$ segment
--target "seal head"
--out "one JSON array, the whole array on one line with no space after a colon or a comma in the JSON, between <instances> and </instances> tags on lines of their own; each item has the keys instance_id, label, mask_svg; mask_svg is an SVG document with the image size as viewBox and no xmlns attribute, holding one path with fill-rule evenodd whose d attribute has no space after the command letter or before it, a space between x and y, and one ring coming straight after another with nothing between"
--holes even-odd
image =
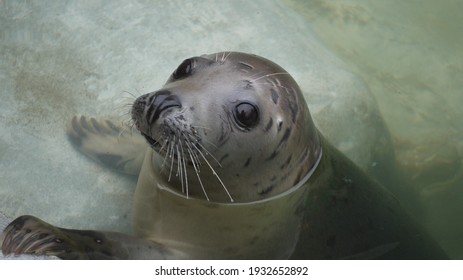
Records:
<instances>
[{"instance_id":1,"label":"seal head","mask_svg":"<svg viewBox=\"0 0 463 280\"><path fill-rule=\"evenodd\" d=\"M318 135L299 87L293 79L283 68L268 60L259 56L235 52L225 52L185 59L172 74L162 89L140 96L133 104L131 114L135 126L145 137L155 152L152 157L153 165L161 173L166 185L188 197L204 198L216 202L247 202L261 200L281 193L297 184L310 170L318 158L321 151Z\"/></svg>"}]
</instances>

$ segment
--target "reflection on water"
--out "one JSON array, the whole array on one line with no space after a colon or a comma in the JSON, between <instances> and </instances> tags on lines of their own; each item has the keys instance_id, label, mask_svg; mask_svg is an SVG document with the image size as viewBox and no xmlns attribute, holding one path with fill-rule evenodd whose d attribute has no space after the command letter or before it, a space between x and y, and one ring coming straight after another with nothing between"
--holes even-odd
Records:
<instances>
[{"instance_id":1,"label":"reflection on water","mask_svg":"<svg viewBox=\"0 0 463 280\"><path fill-rule=\"evenodd\" d=\"M452 257L463 258L463 169L462 161L463 151L463 128L461 124L463 99L461 92L463 85L463 38L461 34L463 1L377 1L355 0L326 1L322 0L308 1L288 0L289 6L304 15L311 24L314 30L331 49L344 58L367 83L378 101L381 111L394 139L398 164L406 174L411 183L409 187L415 189L426 210L422 220Z\"/></svg>"}]
</instances>

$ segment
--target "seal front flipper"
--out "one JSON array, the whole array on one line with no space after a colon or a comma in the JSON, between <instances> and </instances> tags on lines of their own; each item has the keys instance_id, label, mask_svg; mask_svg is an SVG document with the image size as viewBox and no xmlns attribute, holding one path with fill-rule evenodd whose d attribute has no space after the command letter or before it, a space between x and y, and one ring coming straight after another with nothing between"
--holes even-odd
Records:
<instances>
[{"instance_id":1,"label":"seal front flipper","mask_svg":"<svg viewBox=\"0 0 463 280\"><path fill-rule=\"evenodd\" d=\"M8 255L32 254L39 255L55 256L62 259L165 259L174 257L174 253L155 242L140 239L119 233L84 230L74 230L55 227L33 216L21 216L9 224L0 236L3 254Z\"/></svg>"},{"instance_id":2,"label":"seal front flipper","mask_svg":"<svg viewBox=\"0 0 463 280\"><path fill-rule=\"evenodd\" d=\"M94 118L88 118L84 116L79 117L74 116L67 126L67 132L68 136L75 148L90 158L119 172L131 175L138 175L140 171L147 145L145 139L137 132L133 132L128 128L121 127L108 120L97 120Z\"/></svg>"}]
</instances>

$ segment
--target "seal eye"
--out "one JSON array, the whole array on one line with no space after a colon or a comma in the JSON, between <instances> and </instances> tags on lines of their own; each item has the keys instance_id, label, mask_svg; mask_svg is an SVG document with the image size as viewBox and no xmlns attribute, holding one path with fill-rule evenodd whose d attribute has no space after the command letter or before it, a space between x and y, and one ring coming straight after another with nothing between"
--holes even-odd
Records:
<instances>
[{"instance_id":1,"label":"seal eye","mask_svg":"<svg viewBox=\"0 0 463 280\"><path fill-rule=\"evenodd\" d=\"M187 59L183 61L174 72L173 75L172 73L174 79L182 79L190 75L192 71L193 67L193 63L192 59Z\"/></svg>"},{"instance_id":2,"label":"seal eye","mask_svg":"<svg viewBox=\"0 0 463 280\"><path fill-rule=\"evenodd\" d=\"M246 102L243 102L236 105L234 112L234 116L235 120L240 127L246 130L249 130L257 124L259 119L258 114L258 110L256 106L250 103Z\"/></svg>"}]
</instances>

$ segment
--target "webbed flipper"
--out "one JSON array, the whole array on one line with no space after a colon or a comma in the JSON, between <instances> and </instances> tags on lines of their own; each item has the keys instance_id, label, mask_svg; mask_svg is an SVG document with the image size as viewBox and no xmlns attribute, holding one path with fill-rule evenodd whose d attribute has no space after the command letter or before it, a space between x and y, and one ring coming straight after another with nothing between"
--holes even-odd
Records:
<instances>
[{"instance_id":1,"label":"webbed flipper","mask_svg":"<svg viewBox=\"0 0 463 280\"><path fill-rule=\"evenodd\" d=\"M75 148L90 158L119 172L132 175L138 175L140 171L146 149L148 146L144 138L136 131L132 132L130 128L126 128L117 125L113 122L109 120L97 120L94 118L90 118L83 116L79 117L75 116L68 124L67 131L68 136Z\"/></svg>"},{"instance_id":2,"label":"webbed flipper","mask_svg":"<svg viewBox=\"0 0 463 280\"><path fill-rule=\"evenodd\" d=\"M111 232L104 232L89 230L77 230L55 227L33 216L21 216L8 225L0 236L1 249L4 255L8 255L12 254L16 255L27 254L53 256L63 259L164 259L179 258L173 252L160 244L155 242L134 237L119 233Z\"/></svg>"}]
</instances>

